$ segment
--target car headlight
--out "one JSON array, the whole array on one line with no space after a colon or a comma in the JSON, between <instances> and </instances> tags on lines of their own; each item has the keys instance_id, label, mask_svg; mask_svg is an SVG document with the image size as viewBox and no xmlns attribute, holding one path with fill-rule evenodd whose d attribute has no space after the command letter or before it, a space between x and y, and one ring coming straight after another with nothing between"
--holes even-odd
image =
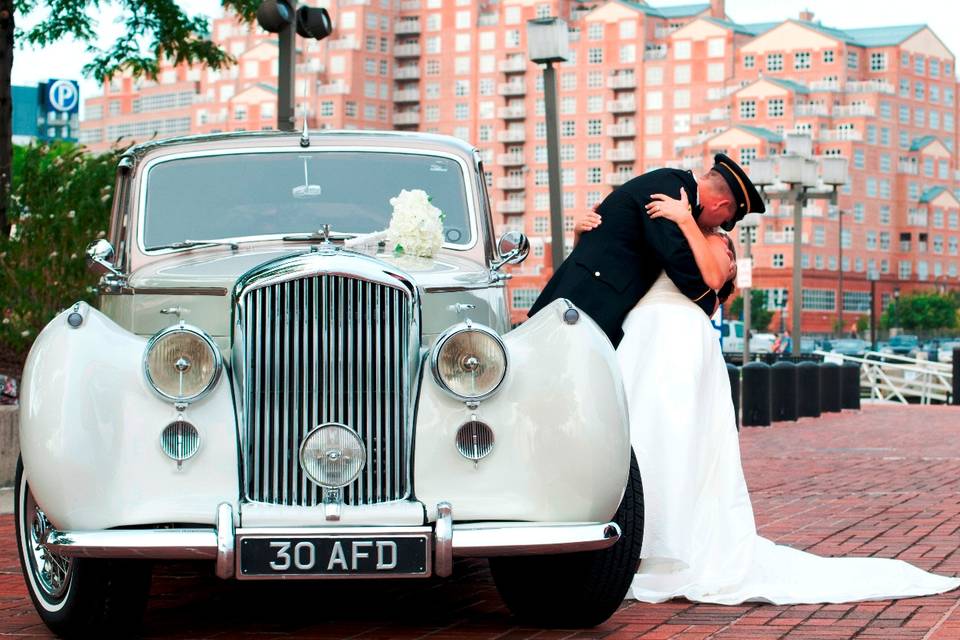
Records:
<instances>
[{"instance_id":1,"label":"car headlight","mask_svg":"<svg viewBox=\"0 0 960 640\"><path fill-rule=\"evenodd\" d=\"M451 328L439 337L433 351L432 366L435 379L446 391L461 400L479 400L487 397L495 392L504 380L507 369L507 356L505 347L502 341L494 331L486 327L468 322Z\"/></svg>"},{"instance_id":2,"label":"car headlight","mask_svg":"<svg viewBox=\"0 0 960 640\"><path fill-rule=\"evenodd\" d=\"M222 368L221 355L212 339L200 329L186 325L175 325L159 332L149 340L144 356L144 374L151 387L164 398L177 402L188 402L200 398L214 386Z\"/></svg>"}]
</instances>

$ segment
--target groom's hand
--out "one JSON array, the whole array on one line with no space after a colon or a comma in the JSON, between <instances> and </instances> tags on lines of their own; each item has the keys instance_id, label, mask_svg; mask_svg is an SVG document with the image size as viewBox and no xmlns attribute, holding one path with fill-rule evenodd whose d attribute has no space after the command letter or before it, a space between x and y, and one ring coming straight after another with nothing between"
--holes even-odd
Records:
<instances>
[{"instance_id":1,"label":"groom's hand","mask_svg":"<svg viewBox=\"0 0 960 640\"><path fill-rule=\"evenodd\" d=\"M600 225L602 221L601 217L596 211L597 206L595 205L593 209L582 216L575 222L574 231L575 238L579 238L582 233L594 229Z\"/></svg>"}]
</instances>

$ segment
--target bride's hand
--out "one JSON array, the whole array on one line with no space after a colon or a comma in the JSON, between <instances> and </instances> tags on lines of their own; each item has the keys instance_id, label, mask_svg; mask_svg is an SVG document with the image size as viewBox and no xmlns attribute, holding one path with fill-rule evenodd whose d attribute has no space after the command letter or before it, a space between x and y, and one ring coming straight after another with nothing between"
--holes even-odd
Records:
<instances>
[{"instance_id":1,"label":"bride's hand","mask_svg":"<svg viewBox=\"0 0 960 640\"><path fill-rule=\"evenodd\" d=\"M687 195L685 190L681 188L679 201L664 194L653 194L651 197L651 202L646 205L647 212L652 219L664 217L678 224L678 225L688 220L692 220L692 210L689 204Z\"/></svg>"}]
</instances>

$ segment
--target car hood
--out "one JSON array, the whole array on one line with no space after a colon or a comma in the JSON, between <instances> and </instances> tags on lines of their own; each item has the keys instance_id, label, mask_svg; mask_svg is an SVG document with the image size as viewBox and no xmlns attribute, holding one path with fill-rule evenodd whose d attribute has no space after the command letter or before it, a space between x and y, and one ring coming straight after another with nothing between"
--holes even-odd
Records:
<instances>
[{"instance_id":1,"label":"car hood","mask_svg":"<svg viewBox=\"0 0 960 640\"><path fill-rule=\"evenodd\" d=\"M148 264L130 276L129 284L135 291L147 293L152 289L221 289L225 293L229 292L242 274L259 265L279 258L309 252L309 247L301 245L294 249L287 247L240 251L203 249L192 256L180 252L166 259ZM427 290L463 286L482 286L490 282L490 272L485 266L446 250L430 259L381 253L341 250L346 254L369 255L409 274L419 286Z\"/></svg>"}]
</instances>

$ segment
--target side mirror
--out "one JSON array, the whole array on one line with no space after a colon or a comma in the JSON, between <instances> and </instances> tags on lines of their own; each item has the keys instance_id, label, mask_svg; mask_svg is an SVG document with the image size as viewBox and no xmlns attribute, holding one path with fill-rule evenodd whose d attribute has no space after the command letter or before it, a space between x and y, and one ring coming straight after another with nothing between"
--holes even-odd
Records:
<instances>
[{"instance_id":1,"label":"side mirror","mask_svg":"<svg viewBox=\"0 0 960 640\"><path fill-rule=\"evenodd\" d=\"M95 273L102 275L109 275L118 276L121 274L112 262L115 251L111 243L105 239L100 239L89 244L86 250L87 264L88 268Z\"/></svg>"},{"instance_id":2,"label":"side mirror","mask_svg":"<svg viewBox=\"0 0 960 640\"><path fill-rule=\"evenodd\" d=\"M518 264L522 262L527 258L530 248L528 239L522 232L513 230L507 232L502 235L498 242L498 247L499 259L494 262L492 268L496 270L507 264Z\"/></svg>"}]
</instances>

